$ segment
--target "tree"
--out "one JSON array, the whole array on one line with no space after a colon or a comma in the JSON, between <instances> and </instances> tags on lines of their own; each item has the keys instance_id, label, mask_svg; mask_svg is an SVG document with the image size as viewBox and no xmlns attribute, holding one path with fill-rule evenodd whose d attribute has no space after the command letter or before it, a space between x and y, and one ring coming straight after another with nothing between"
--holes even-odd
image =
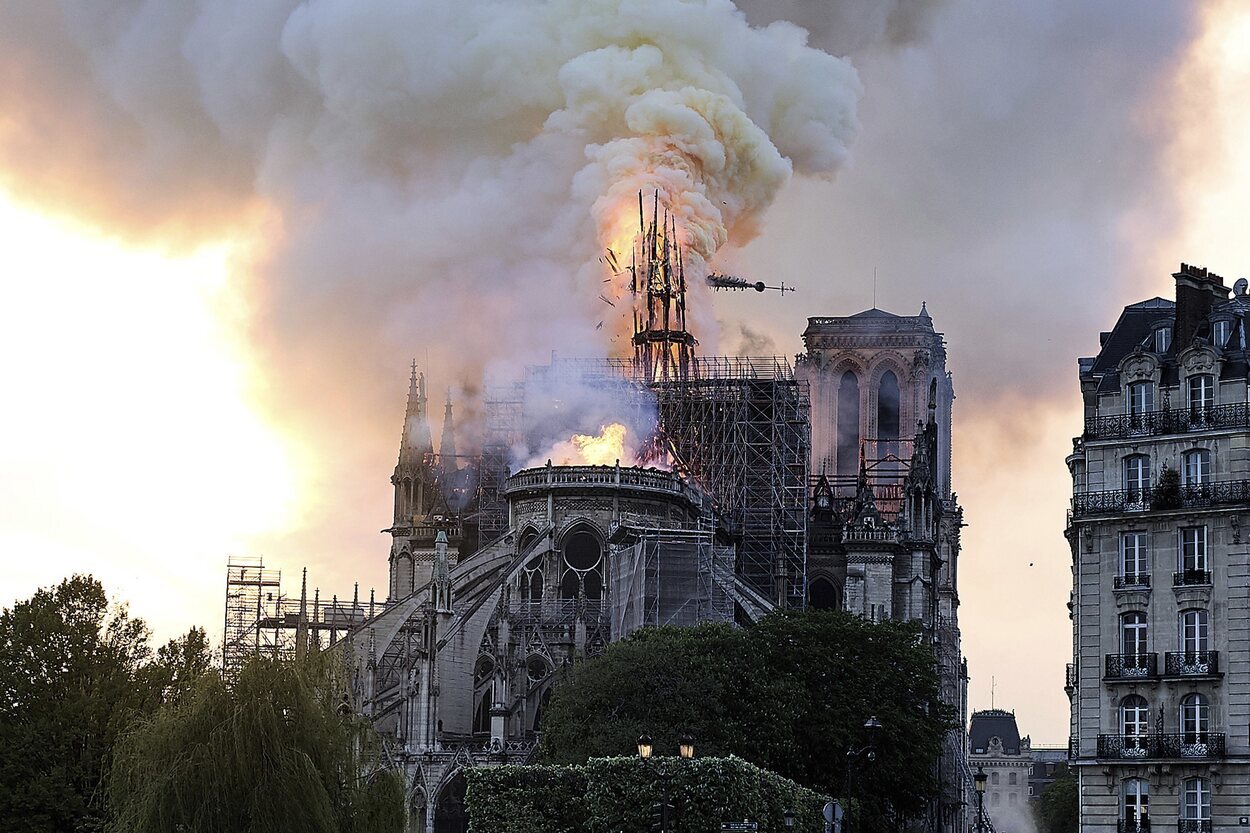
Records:
<instances>
[{"instance_id":1,"label":"tree","mask_svg":"<svg viewBox=\"0 0 1250 833\"><path fill-rule=\"evenodd\" d=\"M90 576L75 575L52 589L40 589L30 598L0 612L0 816L12 832L96 830L108 815L101 783L115 738L141 699L135 675L150 657L147 628L141 620L130 618L124 607L110 606L102 585Z\"/></svg>"},{"instance_id":2,"label":"tree","mask_svg":"<svg viewBox=\"0 0 1250 833\"><path fill-rule=\"evenodd\" d=\"M149 717L138 720L119 741L108 786L115 816L109 829L118 833L158 833L183 829L200 833L396 833L404 824L404 787L399 775L367 763L378 761L369 726L340 708L342 701L327 657L316 657L297 663L253 659L230 687L216 674L199 674L191 690L173 699Z\"/></svg>"},{"instance_id":3,"label":"tree","mask_svg":"<svg viewBox=\"0 0 1250 833\"><path fill-rule=\"evenodd\" d=\"M1071 771L1067 771L1043 790L1037 809L1038 820L1041 833L1077 833L1079 826L1079 787Z\"/></svg>"},{"instance_id":4,"label":"tree","mask_svg":"<svg viewBox=\"0 0 1250 833\"><path fill-rule=\"evenodd\" d=\"M631 751L639 733L651 733L659 750L675 750L678 736L685 731L695 735L702 755L734 754L826 794L844 796L847 780L847 751L865 746L863 723L874 714L883 724L875 762L855 764L866 775L856 781L855 797L865 809L859 830L891 829L898 820L919 814L935 788L934 765L951 722L949 710L940 704L933 652L921 643L919 627L889 622L875 624L838 612L775 613L745 631L719 625L646 629L610 646L601 657L572 666L557 682L543 724L542 754L550 762L577 763L594 756L620 755Z\"/></svg>"}]
</instances>

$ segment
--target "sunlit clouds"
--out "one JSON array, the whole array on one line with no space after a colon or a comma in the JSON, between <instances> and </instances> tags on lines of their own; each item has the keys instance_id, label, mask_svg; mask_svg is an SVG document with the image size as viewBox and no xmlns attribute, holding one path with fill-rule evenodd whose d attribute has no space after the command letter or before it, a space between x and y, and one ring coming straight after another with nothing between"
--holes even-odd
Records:
<instances>
[{"instance_id":1,"label":"sunlit clouds","mask_svg":"<svg viewBox=\"0 0 1250 833\"><path fill-rule=\"evenodd\" d=\"M231 296L239 287L230 270L242 252L240 244L221 243L174 255L138 249L82 227L48 219L0 194L0 250L3 254L0 348L5 404L0 417L0 555L4 559L3 596L12 599L75 571L92 572L163 632L217 621L222 564L227 553L248 550L250 537L289 525L299 497L298 476L279 429L266 425L250 405L250 387L259 369L249 366L238 338L243 310Z\"/></svg>"}]
</instances>

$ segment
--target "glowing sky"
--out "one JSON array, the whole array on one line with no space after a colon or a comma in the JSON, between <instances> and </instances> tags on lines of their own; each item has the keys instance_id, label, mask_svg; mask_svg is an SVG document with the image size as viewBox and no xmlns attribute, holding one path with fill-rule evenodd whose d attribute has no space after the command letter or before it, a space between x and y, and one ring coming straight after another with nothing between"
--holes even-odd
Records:
<instances>
[{"instance_id":1,"label":"glowing sky","mask_svg":"<svg viewBox=\"0 0 1250 833\"><path fill-rule=\"evenodd\" d=\"M831 183L793 183L770 214L762 236L725 262L752 275L801 287L786 299L717 296L726 347L753 335L792 355L806 315L849 314L871 305L875 266L879 307L910 315L925 301L948 340L957 393L955 484L968 519L961 579L962 619L975 708L988 707L993 675L996 705L1014 709L1035 742L1065 743L1068 719L1061 672L1070 655L1068 554L1061 530L1069 490L1063 459L1081 426L1074 359L1091 353L1124 304L1171 291L1169 274L1181 260L1206 264L1231 279L1250 272L1245 219L1250 200L1250 9L1237 1L1169 5L1003 2L989 12L970 0L939 3L924 34L903 46L846 45L864 80L863 125L849 168ZM93 572L164 637L199 623L220 634L225 557L232 553L263 555L294 585L301 565L329 592L384 585L390 470L398 438L408 357L432 351L434 399L450 384L447 345L427 343L427 298L391 287L371 291L366 277L309 288L306 309L291 311L304 295L257 285L254 270L278 232L228 198L232 181L205 200L200 226L165 227L150 218L177 188L150 189L155 207L111 216L97 180L57 179L33 147L0 158L0 374L5 395L0 413L0 603L6 604L75 571ZM292 271L324 256L318 239L283 254ZM468 317L480 297L459 308Z\"/></svg>"}]
</instances>

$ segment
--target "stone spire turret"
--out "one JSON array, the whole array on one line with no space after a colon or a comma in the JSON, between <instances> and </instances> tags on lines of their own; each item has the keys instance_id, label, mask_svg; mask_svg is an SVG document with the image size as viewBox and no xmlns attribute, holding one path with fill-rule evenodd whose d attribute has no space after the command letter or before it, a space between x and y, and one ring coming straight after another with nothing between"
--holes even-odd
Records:
<instances>
[{"instance_id":1,"label":"stone spire turret","mask_svg":"<svg viewBox=\"0 0 1250 833\"><path fill-rule=\"evenodd\" d=\"M442 465L445 471L453 471L457 468L456 463L456 441L452 399L450 389L448 389L439 452Z\"/></svg>"},{"instance_id":2,"label":"stone spire turret","mask_svg":"<svg viewBox=\"0 0 1250 833\"><path fill-rule=\"evenodd\" d=\"M406 464L413 466L420 465L424 460L425 455L433 452L432 440L427 418L427 400L424 374L417 371L415 359L411 367L411 373L399 459L400 467Z\"/></svg>"}]
</instances>

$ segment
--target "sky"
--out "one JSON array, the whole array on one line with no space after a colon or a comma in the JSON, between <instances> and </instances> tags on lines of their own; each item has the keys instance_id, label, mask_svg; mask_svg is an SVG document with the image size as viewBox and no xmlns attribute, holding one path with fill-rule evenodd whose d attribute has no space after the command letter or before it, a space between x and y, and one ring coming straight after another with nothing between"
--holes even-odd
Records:
<instances>
[{"instance_id":1,"label":"sky","mask_svg":"<svg viewBox=\"0 0 1250 833\"><path fill-rule=\"evenodd\" d=\"M426 368L435 402L450 388L470 438L480 377L550 353L593 353L602 306L577 288L594 253L603 177L622 157L587 159L587 141L612 149L612 90L599 80L655 68L571 64L558 81L576 103L552 116L549 58L552 31L564 46L615 30L611 2L587 4L598 16L552 1L551 14L491 27L500 6L481 0L444 19L420 2L100 3L30 1L0 9L0 416L0 605L75 572L93 572L163 639L198 624L219 635L227 555L262 555L295 589L302 566L324 593L385 586L390 487L411 358ZM1081 425L1075 358L1090 354L1123 305L1171 291L1171 273L1183 259L1235 279L1250 272L1244 225L1250 158L1239 146L1250 120L1250 10L1235 2L914 2L771 3L743 3L752 24L787 18L811 29L811 42L845 61L814 56L785 25L754 34L722 3L712 2L706 39L693 27L666 48L692 56L685 69L714 92L728 77L741 93L739 125L759 124L791 171L741 164L705 194L723 196L726 245L710 255L720 270L800 287L786 297L725 294L700 298L704 341L724 351L797 353L806 316L851 314L873 305L913 315L924 301L947 340L956 390L954 483L965 511L960 609L973 708L1011 708L1035 743L1063 745L1068 732L1062 668L1071 658L1069 554L1061 531L1070 488L1063 462ZM682 32L680 17L636 23ZM780 118L786 112L833 114L823 121ZM745 127L735 141L768 143Z\"/></svg>"}]
</instances>

